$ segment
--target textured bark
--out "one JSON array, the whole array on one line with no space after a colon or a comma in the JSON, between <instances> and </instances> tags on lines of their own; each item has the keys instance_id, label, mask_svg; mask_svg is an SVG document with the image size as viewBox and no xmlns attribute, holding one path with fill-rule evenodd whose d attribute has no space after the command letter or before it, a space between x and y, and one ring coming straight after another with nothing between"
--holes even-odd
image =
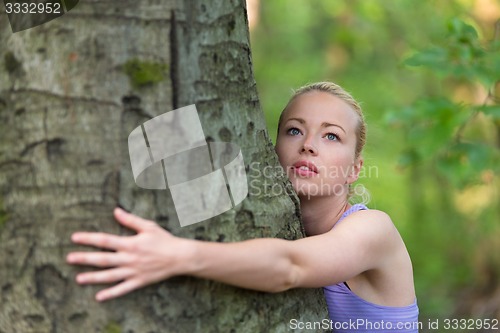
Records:
<instances>
[{"instance_id":1,"label":"textured bark","mask_svg":"<svg viewBox=\"0 0 500 333\"><path fill-rule=\"evenodd\" d=\"M178 277L140 290L119 299L99 304L93 300L94 293L103 286L78 286L74 281L75 274L86 269L65 264L65 254L79 248L69 243L70 234L78 230L94 230L126 234L112 218L112 210L118 203L137 214L154 220L175 234L184 237L226 242L258 237L280 237L290 239L301 237L297 198L290 194L290 186L285 177L269 171L262 175L257 170L266 166L274 170L278 163L266 130L252 72L245 7L243 1L101 1L83 1L67 15L35 28L12 34L5 14L0 14L0 333L97 332L288 332L289 319L320 320L326 317L326 308L320 290L295 290L278 294L268 294L235 288L214 282L187 277ZM233 142L241 147L248 173L250 195L238 207L210 220L180 229L169 192L139 189L134 183L127 148L127 138L130 131L150 118L188 104L196 104L207 140ZM131 62L153 64L166 75L147 83L135 82L127 67Z\"/></svg>"}]
</instances>

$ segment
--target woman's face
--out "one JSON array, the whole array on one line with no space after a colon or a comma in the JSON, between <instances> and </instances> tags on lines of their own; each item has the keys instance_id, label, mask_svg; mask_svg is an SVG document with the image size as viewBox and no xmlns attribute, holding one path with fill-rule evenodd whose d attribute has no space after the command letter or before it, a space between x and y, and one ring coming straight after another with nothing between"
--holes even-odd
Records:
<instances>
[{"instance_id":1,"label":"woman's face","mask_svg":"<svg viewBox=\"0 0 500 333\"><path fill-rule=\"evenodd\" d=\"M300 197L308 197L326 195L347 195L348 184L354 182L358 177L362 163L361 159L355 160L356 130L359 120L358 116L351 106L338 97L325 92L314 91L300 95L293 100L283 114L276 145L276 150L282 167L286 170L295 190Z\"/></svg>"}]
</instances>

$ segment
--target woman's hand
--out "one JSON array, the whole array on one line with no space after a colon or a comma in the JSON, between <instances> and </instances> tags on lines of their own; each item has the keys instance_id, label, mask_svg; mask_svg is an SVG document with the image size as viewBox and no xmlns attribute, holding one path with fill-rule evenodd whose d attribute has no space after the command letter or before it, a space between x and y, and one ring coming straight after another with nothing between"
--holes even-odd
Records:
<instances>
[{"instance_id":1,"label":"woman's hand","mask_svg":"<svg viewBox=\"0 0 500 333\"><path fill-rule=\"evenodd\" d=\"M182 274L185 266L186 245L189 241L175 237L152 221L146 220L117 208L114 211L114 216L120 224L137 232L134 236L120 236L103 233L78 232L73 234L71 239L74 243L102 248L115 251L113 252L73 252L68 254L67 259L68 264L87 265L106 269L97 271L81 273L76 276L76 281L80 284L94 284L117 283L117 284L96 294L96 301L102 301L118 297L145 286L165 279L174 275Z\"/></svg>"}]
</instances>

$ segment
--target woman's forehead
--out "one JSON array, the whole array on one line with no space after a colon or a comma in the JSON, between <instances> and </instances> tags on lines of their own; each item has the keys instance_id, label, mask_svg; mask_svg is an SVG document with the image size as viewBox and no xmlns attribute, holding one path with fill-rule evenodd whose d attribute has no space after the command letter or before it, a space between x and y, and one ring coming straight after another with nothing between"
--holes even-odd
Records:
<instances>
[{"instance_id":1,"label":"woman's forehead","mask_svg":"<svg viewBox=\"0 0 500 333\"><path fill-rule=\"evenodd\" d=\"M303 119L307 122L334 122L341 123L345 125L354 127L357 126L358 119L359 117L350 105L340 98L329 93L323 92L308 92L294 98L292 102L288 106L283 115L283 122L285 122L291 118L298 118Z\"/></svg>"}]
</instances>

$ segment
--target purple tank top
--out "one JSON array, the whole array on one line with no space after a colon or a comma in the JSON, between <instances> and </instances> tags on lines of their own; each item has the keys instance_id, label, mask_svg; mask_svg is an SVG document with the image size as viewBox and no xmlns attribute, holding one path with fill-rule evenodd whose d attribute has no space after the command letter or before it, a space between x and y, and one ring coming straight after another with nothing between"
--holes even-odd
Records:
<instances>
[{"instance_id":1,"label":"purple tank top","mask_svg":"<svg viewBox=\"0 0 500 333\"><path fill-rule=\"evenodd\" d=\"M394 307L378 305L367 301L354 294L343 282L338 284L327 286L323 288L333 332L340 332L344 333L355 332L375 332L379 333L392 332L418 333L419 324L418 319L419 312L416 300L412 305L401 307ZM357 204L347 210L341 217L337 223L349 215L360 210L364 210L368 209L365 205Z\"/></svg>"}]
</instances>

